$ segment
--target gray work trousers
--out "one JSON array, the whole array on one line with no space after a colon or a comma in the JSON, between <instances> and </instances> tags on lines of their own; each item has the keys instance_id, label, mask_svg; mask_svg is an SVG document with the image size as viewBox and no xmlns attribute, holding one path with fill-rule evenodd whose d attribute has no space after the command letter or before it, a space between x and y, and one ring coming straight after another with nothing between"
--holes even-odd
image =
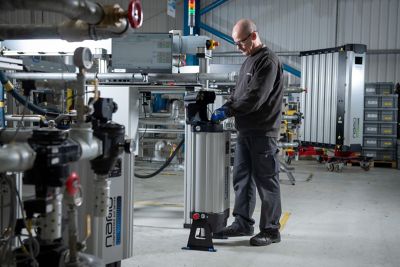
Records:
<instances>
[{"instance_id":1,"label":"gray work trousers","mask_svg":"<svg viewBox=\"0 0 400 267\"><path fill-rule=\"evenodd\" d=\"M239 224L240 228L244 230L249 230L256 223L252 217L256 203L256 187L261 199L261 214L259 226L260 231L276 230L280 228L279 220L282 212L281 207L279 176L279 165L277 139L272 137L262 136L242 136L239 131L236 145L233 174L233 185L235 193L235 203L233 213L235 219L235 223Z\"/></svg>"}]
</instances>

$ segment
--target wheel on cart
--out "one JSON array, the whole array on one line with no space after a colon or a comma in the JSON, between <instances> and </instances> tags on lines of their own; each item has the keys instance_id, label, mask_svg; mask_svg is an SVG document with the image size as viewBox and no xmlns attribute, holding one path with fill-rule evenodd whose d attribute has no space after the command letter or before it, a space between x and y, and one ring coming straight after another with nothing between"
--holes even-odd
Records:
<instances>
[{"instance_id":1,"label":"wheel on cart","mask_svg":"<svg viewBox=\"0 0 400 267\"><path fill-rule=\"evenodd\" d=\"M335 162L334 167L335 172L342 172L344 165L343 163L336 163Z\"/></svg>"},{"instance_id":2,"label":"wheel on cart","mask_svg":"<svg viewBox=\"0 0 400 267\"><path fill-rule=\"evenodd\" d=\"M360 161L360 167L365 171L369 171L370 169L370 162L366 161Z\"/></svg>"},{"instance_id":3,"label":"wheel on cart","mask_svg":"<svg viewBox=\"0 0 400 267\"><path fill-rule=\"evenodd\" d=\"M329 171L333 172L335 168L334 163L330 162L325 164L327 165L326 166L328 170Z\"/></svg>"}]
</instances>

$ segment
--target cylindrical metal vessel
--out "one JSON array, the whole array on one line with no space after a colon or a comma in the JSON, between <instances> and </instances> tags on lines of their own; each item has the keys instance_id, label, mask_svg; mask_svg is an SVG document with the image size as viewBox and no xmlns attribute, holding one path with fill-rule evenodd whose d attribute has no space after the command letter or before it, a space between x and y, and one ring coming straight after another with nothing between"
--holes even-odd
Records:
<instances>
[{"instance_id":1,"label":"cylindrical metal vessel","mask_svg":"<svg viewBox=\"0 0 400 267\"><path fill-rule=\"evenodd\" d=\"M226 133L222 132L218 133L205 132L195 133L192 132L192 137L194 148L196 152L196 156L194 172L195 189L194 196L194 211L198 212L217 213L223 212L229 208L228 189L228 180L225 173L229 166L227 166L226 143Z\"/></svg>"},{"instance_id":2,"label":"cylindrical metal vessel","mask_svg":"<svg viewBox=\"0 0 400 267\"><path fill-rule=\"evenodd\" d=\"M230 168L230 140L228 132L223 132L222 128L216 132L215 129L203 130L196 130L196 126L189 127L186 148L190 156L186 161L185 184L185 201L190 202L185 204L185 225L191 224L192 214L198 213L206 217L210 224L213 232L218 232L222 227L226 226L227 219L229 215Z\"/></svg>"}]
</instances>

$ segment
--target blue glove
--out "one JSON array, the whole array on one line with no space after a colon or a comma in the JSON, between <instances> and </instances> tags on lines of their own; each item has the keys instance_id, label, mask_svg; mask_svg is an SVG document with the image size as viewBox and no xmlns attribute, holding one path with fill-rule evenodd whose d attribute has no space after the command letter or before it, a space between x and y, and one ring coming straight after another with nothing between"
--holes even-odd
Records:
<instances>
[{"instance_id":1,"label":"blue glove","mask_svg":"<svg viewBox=\"0 0 400 267\"><path fill-rule=\"evenodd\" d=\"M211 121L214 122L218 123L224 120L228 117L227 112L228 114L228 110L227 107L222 107L217 109L213 112L213 113L211 117Z\"/></svg>"}]
</instances>

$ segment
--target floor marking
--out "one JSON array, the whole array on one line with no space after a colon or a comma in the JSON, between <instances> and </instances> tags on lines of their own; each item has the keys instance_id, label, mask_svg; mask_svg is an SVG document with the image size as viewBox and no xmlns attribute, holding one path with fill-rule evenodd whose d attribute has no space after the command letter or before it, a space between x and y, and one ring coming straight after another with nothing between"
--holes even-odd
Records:
<instances>
[{"instance_id":1,"label":"floor marking","mask_svg":"<svg viewBox=\"0 0 400 267\"><path fill-rule=\"evenodd\" d=\"M284 213L280 221L280 231L282 232L291 214L290 212L284 212Z\"/></svg>"}]
</instances>

